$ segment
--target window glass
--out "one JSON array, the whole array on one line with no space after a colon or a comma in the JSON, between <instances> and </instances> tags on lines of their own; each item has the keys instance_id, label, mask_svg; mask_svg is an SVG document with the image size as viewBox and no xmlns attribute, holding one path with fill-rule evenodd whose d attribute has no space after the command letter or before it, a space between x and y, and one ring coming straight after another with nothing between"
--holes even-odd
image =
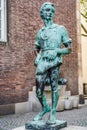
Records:
<instances>
[{"instance_id":1,"label":"window glass","mask_svg":"<svg viewBox=\"0 0 87 130\"><path fill-rule=\"evenodd\" d=\"M6 1L8 0L0 0L0 43L3 42L7 42L7 25L6 12L7 12L6 7Z\"/></svg>"}]
</instances>

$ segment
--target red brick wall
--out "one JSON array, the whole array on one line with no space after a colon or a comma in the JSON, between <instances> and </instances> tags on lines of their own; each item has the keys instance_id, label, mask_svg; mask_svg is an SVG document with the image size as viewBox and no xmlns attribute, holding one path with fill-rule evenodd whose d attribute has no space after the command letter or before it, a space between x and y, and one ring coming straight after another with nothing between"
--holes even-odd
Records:
<instances>
[{"instance_id":1,"label":"red brick wall","mask_svg":"<svg viewBox=\"0 0 87 130\"><path fill-rule=\"evenodd\" d=\"M46 1L47 0L8 0L8 41L6 44L0 45L0 104L5 104L26 101L28 97L28 90L30 90L35 83L35 70L34 63L33 63L35 58L33 50L34 48L34 44L37 31L43 26L43 23L39 15L39 10L42 3ZM73 95L78 93L78 75L77 70L78 72L78 65L77 67L78 62L77 57L77 41L76 20L76 0L48 0L52 2L53 2L56 7L56 14L54 20L57 24L61 24L65 26L68 29L70 37L73 39L73 50L71 55L64 58L64 63L62 67L61 68L61 73L62 77L65 77L68 81L68 89L70 89Z\"/></svg>"}]
</instances>

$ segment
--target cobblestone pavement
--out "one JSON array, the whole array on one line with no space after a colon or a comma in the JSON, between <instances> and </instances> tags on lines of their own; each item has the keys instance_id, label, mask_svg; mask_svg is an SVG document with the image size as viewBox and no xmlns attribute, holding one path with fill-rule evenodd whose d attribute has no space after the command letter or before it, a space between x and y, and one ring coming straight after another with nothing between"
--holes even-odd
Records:
<instances>
[{"instance_id":1,"label":"cobblestone pavement","mask_svg":"<svg viewBox=\"0 0 87 130\"><path fill-rule=\"evenodd\" d=\"M87 127L87 105L80 107L77 109L69 110L61 112L57 112L57 118L61 120L66 120L68 124L68 125L81 126ZM16 128L17 127L22 126L27 122L31 121L33 118L37 113L35 112L31 112L29 113L12 115L0 116L0 130L12 130L12 128ZM49 114L45 115L44 119L47 120L49 116Z\"/></svg>"}]
</instances>

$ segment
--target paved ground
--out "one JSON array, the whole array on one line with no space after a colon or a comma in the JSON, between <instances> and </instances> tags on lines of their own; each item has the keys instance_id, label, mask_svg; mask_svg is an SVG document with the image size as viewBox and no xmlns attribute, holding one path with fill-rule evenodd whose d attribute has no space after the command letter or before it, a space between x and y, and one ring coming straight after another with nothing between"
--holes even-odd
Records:
<instances>
[{"instance_id":1,"label":"paved ground","mask_svg":"<svg viewBox=\"0 0 87 130\"><path fill-rule=\"evenodd\" d=\"M80 107L77 109L70 110L61 112L57 112L57 118L61 120L66 120L68 124L68 125L83 126L87 127L87 105ZM1 116L0 119L0 130L13 130L11 129L17 127L22 126L27 122L31 121L33 118L37 113L25 113L25 114L9 115L5 116ZM49 115L48 113L44 118L46 120L48 119Z\"/></svg>"}]
</instances>

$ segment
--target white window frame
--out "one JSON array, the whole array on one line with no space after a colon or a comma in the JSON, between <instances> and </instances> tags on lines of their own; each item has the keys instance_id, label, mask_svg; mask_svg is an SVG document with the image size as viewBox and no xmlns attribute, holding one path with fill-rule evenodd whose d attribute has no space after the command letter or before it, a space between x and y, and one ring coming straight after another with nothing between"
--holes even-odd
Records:
<instances>
[{"instance_id":1,"label":"white window frame","mask_svg":"<svg viewBox=\"0 0 87 130\"><path fill-rule=\"evenodd\" d=\"M1 9L0 7L1 13L1 31L0 29L1 32L0 43L3 42L7 42L7 12L6 14L7 10L7 0L1 0Z\"/></svg>"}]
</instances>

